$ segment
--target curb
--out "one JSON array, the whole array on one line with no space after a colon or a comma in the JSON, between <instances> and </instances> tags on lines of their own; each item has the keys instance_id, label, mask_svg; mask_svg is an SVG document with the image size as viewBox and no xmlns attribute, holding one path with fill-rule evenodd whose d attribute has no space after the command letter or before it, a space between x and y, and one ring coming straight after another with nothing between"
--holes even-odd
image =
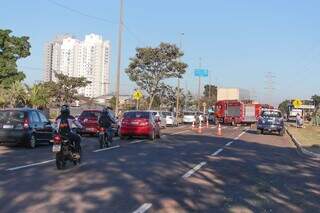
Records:
<instances>
[{"instance_id":1,"label":"curb","mask_svg":"<svg viewBox=\"0 0 320 213\"><path fill-rule=\"evenodd\" d=\"M287 127L285 127L287 133L290 137L297 148L301 153L306 155L310 157L316 158L320 158L320 154L319 154L309 151L302 147L301 143L290 133Z\"/></svg>"}]
</instances>

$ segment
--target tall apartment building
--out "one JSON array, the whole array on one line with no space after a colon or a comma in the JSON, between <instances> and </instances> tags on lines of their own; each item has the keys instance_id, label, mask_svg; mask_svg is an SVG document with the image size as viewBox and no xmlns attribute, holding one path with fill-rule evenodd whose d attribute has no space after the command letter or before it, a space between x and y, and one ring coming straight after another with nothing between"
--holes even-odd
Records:
<instances>
[{"instance_id":1,"label":"tall apartment building","mask_svg":"<svg viewBox=\"0 0 320 213\"><path fill-rule=\"evenodd\" d=\"M79 89L79 93L87 97L99 97L108 94L109 77L110 67L110 41L104 41L100 35L90 34L85 36L84 42L69 36L60 37L50 42L45 45L45 54L44 77L44 81L56 81L54 73L62 73L69 76L78 77L84 77L93 83L83 88Z\"/></svg>"}]
</instances>

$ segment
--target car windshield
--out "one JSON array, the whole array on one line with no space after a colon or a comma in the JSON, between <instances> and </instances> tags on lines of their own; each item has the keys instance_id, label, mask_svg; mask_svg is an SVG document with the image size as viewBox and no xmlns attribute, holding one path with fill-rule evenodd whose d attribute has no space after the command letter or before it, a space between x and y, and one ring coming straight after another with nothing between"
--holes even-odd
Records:
<instances>
[{"instance_id":1,"label":"car windshield","mask_svg":"<svg viewBox=\"0 0 320 213\"><path fill-rule=\"evenodd\" d=\"M262 113L262 117L270 117L281 118L282 117L281 112L275 111L265 111Z\"/></svg>"},{"instance_id":2,"label":"car windshield","mask_svg":"<svg viewBox=\"0 0 320 213\"><path fill-rule=\"evenodd\" d=\"M4 111L0 111L0 123L4 124L5 123L22 123L24 119L24 112L20 111L12 110L8 110Z\"/></svg>"},{"instance_id":3,"label":"car windshield","mask_svg":"<svg viewBox=\"0 0 320 213\"><path fill-rule=\"evenodd\" d=\"M185 117L186 116L195 115L195 112L184 112Z\"/></svg>"},{"instance_id":4,"label":"car windshield","mask_svg":"<svg viewBox=\"0 0 320 213\"><path fill-rule=\"evenodd\" d=\"M142 118L149 119L150 113L148 112L126 112L123 117L126 118L134 119L135 118Z\"/></svg>"},{"instance_id":5,"label":"car windshield","mask_svg":"<svg viewBox=\"0 0 320 213\"><path fill-rule=\"evenodd\" d=\"M101 112L97 111L84 111L83 113L82 111L81 117L84 117L97 118L100 116Z\"/></svg>"},{"instance_id":6,"label":"car windshield","mask_svg":"<svg viewBox=\"0 0 320 213\"><path fill-rule=\"evenodd\" d=\"M170 116L172 116L172 113L170 112L162 112L163 117Z\"/></svg>"}]
</instances>

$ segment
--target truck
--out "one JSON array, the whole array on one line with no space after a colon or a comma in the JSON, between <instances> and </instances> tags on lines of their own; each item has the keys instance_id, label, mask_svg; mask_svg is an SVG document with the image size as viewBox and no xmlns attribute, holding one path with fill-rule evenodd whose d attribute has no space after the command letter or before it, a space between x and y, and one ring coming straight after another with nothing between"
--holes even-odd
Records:
<instances>
[{"instance_id":1,"label":"truck","mask_svg":"<svg viewBox=\"0 0 320 213\"><path fill-rule=\"evenodd\" d=\"M215 117L216 123L231 124L231 125L244 124L251 124L256 123L260 115L261 111L261 105L257 103L253 103L249 101L227 100L219 100L215 105Z\"/></svg>"},{"instance_id":2,"label":"truck","mask_svg":"<svg viewBox=\"0 0 320 213\"><path fill-rule=\"evenodd\" d=\"M293 103L293 99L289 105L288 103L287 112L287 121L296 121L296 117L298 113L299 114L304 117L312 115L315 109L315 105L313 101L309 100L303 100L302 102L303 104L298 108L294 107Z\"/></svg>"},{"instance_id":3,"label":"truck","mask_svg":"<svg viewBox=\"0 0 320 213\"><path fill-rule=\"evenodd\" d=\"M228 100L236 100L240 101L245 100L249 100L250 98L250 93L248 90L237 88L217 88L217 101Z\"/></svg>"}]
</instances>

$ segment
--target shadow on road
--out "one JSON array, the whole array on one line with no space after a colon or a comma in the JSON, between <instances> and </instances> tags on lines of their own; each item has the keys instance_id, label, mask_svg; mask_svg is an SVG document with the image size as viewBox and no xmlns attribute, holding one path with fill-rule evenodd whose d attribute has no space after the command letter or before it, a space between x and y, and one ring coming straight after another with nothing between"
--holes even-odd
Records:
<instances>
[{"instance_id":1,"label":"shadow on road","mask_svg":"<svg viewBox=\"0 0 320 213\"><path fill-rule=\"evenodd\" d=\"M0 172L0 212L7 212L123 212L131 212L146 202L153 203L153 211L174 212L237 212L241 210L251 212L317 212L320 208L320 180L319 161L299 156L293 147L283 147L239 140L226 149L217 157L209 157L209 155L229 142L231 138L216 138L194 134L187 137L178 135L154 143L150 142L141 144L126 145L118 150L86 154L83 165L64 171L57 171L54 164L30 168L13 172ZM208 162L202 169L186 180L180 177L187 171L202 161Z\"/></svg>"}]
</instances>

